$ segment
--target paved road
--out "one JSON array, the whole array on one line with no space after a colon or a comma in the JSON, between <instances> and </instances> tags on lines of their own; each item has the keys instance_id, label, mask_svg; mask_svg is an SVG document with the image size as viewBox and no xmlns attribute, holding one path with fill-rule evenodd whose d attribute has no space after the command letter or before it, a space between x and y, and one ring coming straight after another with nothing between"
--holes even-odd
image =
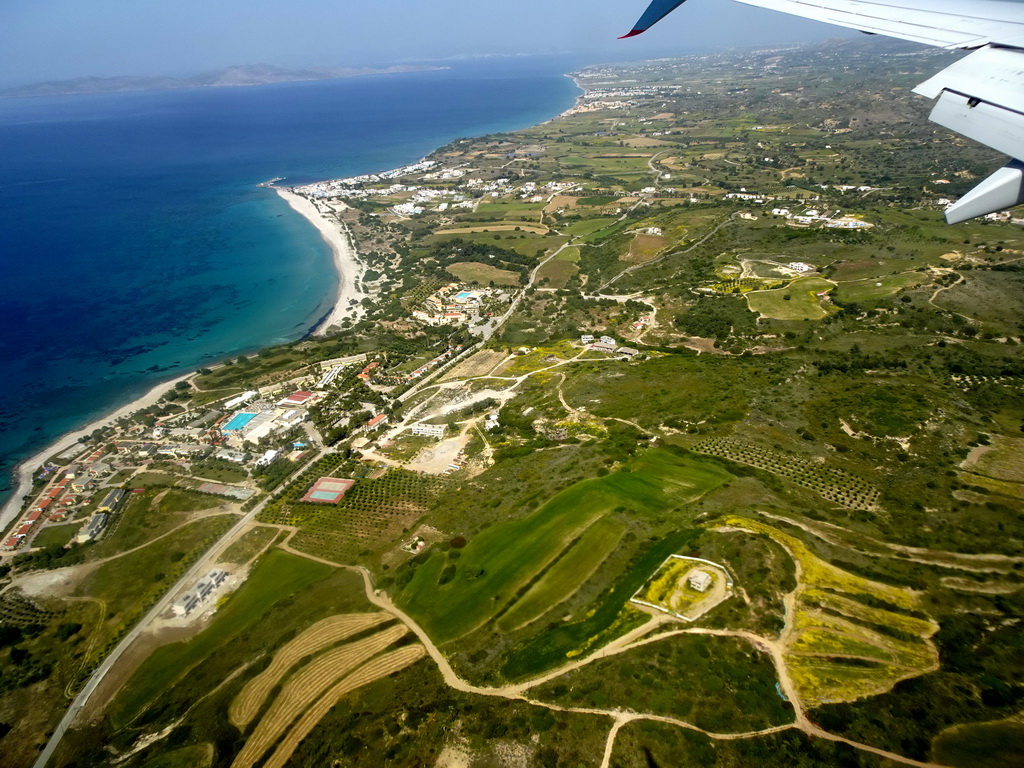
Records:
<instances>
[{"instance_id":1,"label":"paved road","mask_svg":"<svg viewBox=\"0 0 1024 768\"><path fill-rule=\"evenodd\" d=\"M144 617L121 641L93 673L72 703L34 764L32 768L45 768L62 738L107 674L144 630L168 608L174 596L190 582L209 570L228 542L250 523L273 497L268 497L246 514L178 580ZM324 454L322 449L313 461L318 459Z\"/></svg>"}]
</instances>

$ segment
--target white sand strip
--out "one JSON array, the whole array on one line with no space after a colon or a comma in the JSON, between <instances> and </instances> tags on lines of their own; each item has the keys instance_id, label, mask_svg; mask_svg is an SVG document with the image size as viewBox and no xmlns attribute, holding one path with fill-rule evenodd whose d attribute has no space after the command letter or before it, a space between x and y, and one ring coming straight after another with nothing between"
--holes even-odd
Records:
<instances>
[{"instance_id":1,"label":"white sand strip","mask_svg":"<svg viewBox=\"0 0 1024 768\"><path fill-rule=\"evenodd\" d=\"M275 187L275 191L294 209L314 225L331 248L339 278L339 288L333 309L317 329L316 334L321 335L347 317L358 318L362 311L361 300L364 294L358 289L363 266L358 261L348 233L340 228L338 224L325 218L311 201L288 190ZM15 471L16 485L10 498L0 511L0 531L6 529L18 516L23 503L23 497L31 491L33 474L47 458L63 452L96 429L142 409L156 404L164 393L178 382L194 374L189 373L170 381L158 384L141 397L90 423L81 429L64 435L57 441L19 464Z\"/></svg>"},{"instance_id":2,"label":"white sand strip","mask_svg":"<svg viewBox=\"0 0 1024 768\"><path fill-rule=\"evenodd\" d=\"M359 261L349 233L343 224L338 223L335 217L323 214L312 201L287 189L274 187L275 191L287 202L291 208L304 217L317 228L322 238L331 248L339 280L338 292L332 311L315 331L313 335L324 335L333 326L339 324L345 318L357 319L364 309L360 303L364 295L360 289L360 285L363 267Z\"/></svg>"}]
</instances>

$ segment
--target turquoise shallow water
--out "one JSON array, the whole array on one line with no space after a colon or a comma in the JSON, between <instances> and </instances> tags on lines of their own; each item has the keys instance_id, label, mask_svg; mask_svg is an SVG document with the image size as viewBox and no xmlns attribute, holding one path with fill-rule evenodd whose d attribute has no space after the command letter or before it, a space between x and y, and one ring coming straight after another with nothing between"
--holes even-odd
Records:
<instances>
[{"instance_id":1,"label":"turquoise shallow water","mask_svg":"<svg viewBox=\"0 0 1024 768\"><path fill-rule=\"evenodd\" d=\"M0 101L0 444L0 504L7 498L13 466L64 433L80 427L168 378L218 359L300 337L329 310L337 285L329 252L315 230L272 191L255 187L258 182L280 175L295 183L386 169L414 161L453 138L521 128L549 118L571 105L577 90L562 74L580 64L564 60L532 59L460 66L448 71L271 86Z\"/></svg>"}]
</instances>

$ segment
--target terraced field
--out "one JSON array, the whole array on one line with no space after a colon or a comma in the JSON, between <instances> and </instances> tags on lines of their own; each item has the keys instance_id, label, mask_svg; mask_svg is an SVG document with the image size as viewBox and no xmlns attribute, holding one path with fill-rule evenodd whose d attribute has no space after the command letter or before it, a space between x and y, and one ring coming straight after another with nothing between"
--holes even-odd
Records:
<instances>
[{"instance_id":1,"label":"terraced field","mask_svg":"<svg viewBox=\"0 0 1024 768\"><path fill-rule=\"evenodd\" d=\"M939 627L923 613L919 595L909 590L873 581L837 568L814 555L799 539L756 520L732 516L724 521L728 527L768 536L785 548L798 564L798 586L793 598L793 611L782 639L785 662L803 703L808 706L855 700L889 691L898 681L930 672L938 663L938 652L931 638Z\"/></svg>"},{"instance_id":2,"label":"terraced field","mask_svg":"<svg viewBox=\"0 0 1024 768\"><path fill-rule=\"evenodd\" d=\"M267 668L248 683L233 701L229 709L229 721L241 729L255 718L270 692L298 662L355 634L388 620L389 616L383 613L338 615L326 618L308 628L278 651Z\"/></svg>"},{"instance_id":3,"label":"terraced field","mask_svg":"<svg viewBox=\"0 0 1024 768\"><path fill-rule=\"evenodd\" d=\"M422 645L416 644L397 649L384 654L368 662L339 682L311 706L289 731L272 755L264 764L264 768L283 768L296 748L330 710L346 695L354 690L399 671L412 664L425 656L425 650Z\"/></svg>"},{"instance_id":4,"label":"terraced field","mask_svg":"<svg viewBox=\"0 0 1024 768\"><path fill-rule=\"evenodd\" d=\"M401 655L397 657L388 654L368 665L369 661L408 633L408 627L397 625L376 633L362 640L343 645L318 655L287 678L280 692L274 699L232 764L232 768L251 768L261 756L285 734L289 734L294 742L284 759L326 712L319 707L310 708L326 693L331 697L327 710L345 693L393 671L395 659L407 660L406 665L423 654L422 646L411 646L401 649ZM290 727L301 716L306 723L313 714L315 718L304 732L300 729L298 737L290 734ZM336 689L337 684L353 671L358 671L339 694Z\"/></svg>"}]
</instances>

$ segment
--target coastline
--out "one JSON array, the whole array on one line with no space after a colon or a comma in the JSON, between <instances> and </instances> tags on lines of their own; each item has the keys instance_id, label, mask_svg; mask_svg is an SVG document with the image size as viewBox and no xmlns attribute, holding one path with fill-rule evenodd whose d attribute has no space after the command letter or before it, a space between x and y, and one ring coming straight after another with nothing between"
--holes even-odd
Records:
<instances>
[{"instance_id":1,"label":"coastline","mask_svg":"<svg viewBox=\"0 0 1024 768\"><path fill-rule=\"evenodd\" d=\"M318 231L331 250L338 279L338 289L332 309L309 333L314 336L323 336L334 326L349 318L358 319L364 311L360 301L366 296L359 287L364 266L359 262L349 231L344 224L331 222L325 213L321 212L312 201L288 189L270 185L274 190L296 212L308 220Z\"/></svg>"},{"instance_id":2,"label":"coastline","mask_svg":"<svg viewBox=\"0 0 1024 768\"><path fill-rule=\"evenodd\" d=\"M339 282L337 294L332 309L310 330L309 335L324 336L330 328L347 318L357 319L363 311L360 302L364 295L358 287L363 268L358 260L348 232L329 222L311 201L289 190L269 185L289 206L316 227L324 241L330 246ZM23 497L31 491L33 475L45 460L70 448L83 437L100 428L147 407L155 405L166 391L178 383L194 376L196 372L192 371L155 385L139 397L90 422L79 429L66 433L54 442L19 463L12 473L14 482L10 496L0 510L0 530L5 530L20 516L24 503Z\"/></svg>"},{"instance_id":3,"label":"coastline","mask_svg":"<svg viewBox=\"0 0 1024 768\"><path fill-rule=\"evenodd\" d=\"M331 250L339 283L334 303L330 310L307 332L307 336L324 336L331 329L346 319L358 320L365 312L360 300L367 296L360 286L365 266L359 259L351 234L343 223L327 218L333 214L320 211L313 202L288 188L275 186L284 179L280 177L257 185L271 188L296 212L308 220L318 231ZM137 398L88 423L79 429L66 433L33 455L20 461L11 473L13 481L10 497L0 507L0 532L6 531L22 512L23 497L31 491L33 474L47 458L65 451L80 439L95 430L142 409L156 404L168 388L195 375L194 370L157 384ZM562 74L574 82L581 92L575 99L573 107L537 124L542 125L563 117L577 107L586 92L569 72Z\"/></svg>"},{"instance_id":4,"label":"coastline","mask_svg":"<svg viewBox=\"0 0 1024 768\"><path fill-rule=\"evenodd\" d=\"M57 440L32 456L20 462L14 470L15 485L11 492L11 496L0 510L0 530L6 530L19 515L24 504L23 497L31 491L33 474L46 459L67 450L82 438L97 429L139 410L156 404L165 392L176 384L193 376L195 372L190 372L169 380L155 385L140 397L87 424L78 430L66 433Z\"/></svg>"}]
</instances>

